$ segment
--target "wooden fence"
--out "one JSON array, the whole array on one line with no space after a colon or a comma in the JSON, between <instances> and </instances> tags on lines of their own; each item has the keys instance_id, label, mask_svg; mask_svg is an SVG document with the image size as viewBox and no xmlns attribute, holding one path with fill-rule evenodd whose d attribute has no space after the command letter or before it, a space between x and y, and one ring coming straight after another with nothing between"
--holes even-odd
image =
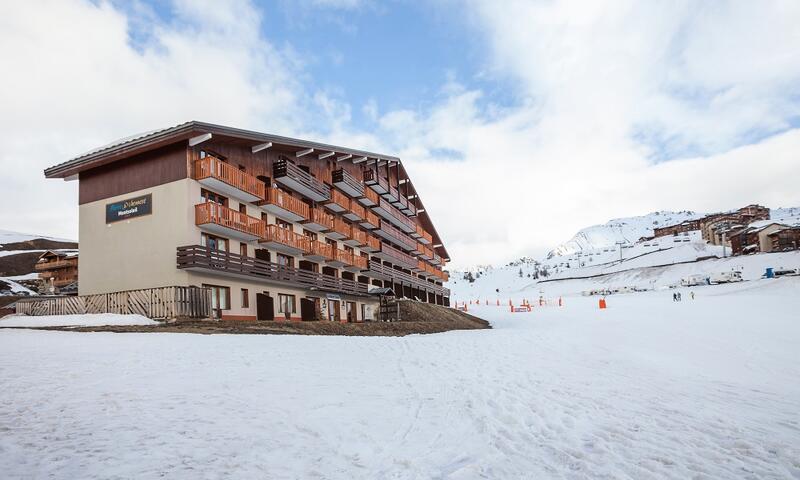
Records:
<instances>
[{"instance_id":1,"label":"wooden fence","mask_svg":"<svg viewBox=\"0 0 800 480\"><path fill-rule=\"evenodd\" d=\"M210 318L212 314L210 289L191 286L173 286L70 297L61 297L41 299L34 298L19 300L16 305L16 313L35 316L108 313L123 314L138 314L153 319L169 320L179 318Z\"/></svg>"}]
</instances>

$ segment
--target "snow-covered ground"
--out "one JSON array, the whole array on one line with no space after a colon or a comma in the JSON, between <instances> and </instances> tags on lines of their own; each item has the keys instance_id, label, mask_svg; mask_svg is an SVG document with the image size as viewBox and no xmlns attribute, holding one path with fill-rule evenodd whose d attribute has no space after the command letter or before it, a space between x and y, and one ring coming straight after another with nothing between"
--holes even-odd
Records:
<instances>
[{"instance_id":1,"label":"snow-covered ground","mask_svg":"<svg viewBox=\"0 0 800 480\"><path fill-rule=\"evenodd\" d=\"M532 313L509 314L505 308L481 307L472 311L491 320L496 329L399 338L82 333L0 329L0 465L4 478L441 478L456 479L489 478L720 478L800 478L800 353L800 278L784 278L697 289L697 299L674 303L669 292L651 292L610 297L608 310L597 310L595 298L567 297L564 307L536 307Z\"/></svg>"},{"instance_id":2,"label":"snow-covered ground","mask_svg":"<svg viewBox=\"0 0 800 480\"><path fill-rule=\"evenodd\" d=\"M10 288L6 289L0 290L0 294L7 292L11 294L20 294L37 295L37 293L22 285L17 282L18 277L25 277L23 276L18 276L14 277L0 277L0 283L8 286Z\"/></svg>"},{"instance_id":3,"label":"snow-covered ground","mask_svg":"<svg viewBox=\"0 0 800 480\"><path fill-rule=\"evenodd\" d=\"M128 325L157 325L159 322L140 315L126 315L106 313L102 314L70 315L35 316L11 315L0 318L0 327L43 327L66 326L105 326Z\"/></svg>"}]
</instances>

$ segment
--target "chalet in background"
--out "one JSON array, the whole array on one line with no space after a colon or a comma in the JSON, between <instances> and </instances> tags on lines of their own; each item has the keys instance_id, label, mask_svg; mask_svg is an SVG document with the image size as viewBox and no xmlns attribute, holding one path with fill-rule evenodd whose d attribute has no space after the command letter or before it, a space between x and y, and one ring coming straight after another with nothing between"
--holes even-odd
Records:
<instances>
[{"instance_id":1,"label":"chalet in background","mask_svg":"<svg viewBox=\"0 0 800 480\"><path fill-rule=\"evenodd\" d=\"M46 170L46 177L79 181L80 295L88 295L167 286L204 286L212 291L212 306L225 319L370 320L379 301L368 290L386 286L401 296L449 306L449 290L442 285L449 277L443 268L450 257L399 157L193 121L113 143Z\"/></svg>"},{"instance_id":2,"label":"chalet in background","mask_svg":"<svg viewBox=\"0 0 800 480\"><path fill-rule=\"evenodd\" d=\"M42 283L40 292L47 294L78 294L74 286L78 281L78 254L51 251L47 251L41 255L35 265L35 269Z\"/></svg>"}]
</instances>

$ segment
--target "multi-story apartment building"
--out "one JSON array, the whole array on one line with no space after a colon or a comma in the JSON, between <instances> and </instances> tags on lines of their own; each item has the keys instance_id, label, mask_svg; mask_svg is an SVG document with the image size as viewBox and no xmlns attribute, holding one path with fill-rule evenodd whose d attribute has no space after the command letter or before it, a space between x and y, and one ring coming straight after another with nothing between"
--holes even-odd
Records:
<instances>
[{"instance_id":1,"label":"multi-story apartment building","mask_svg":"<svg viewBox=\"0 0 800 480\"><path fill-rule=\"evenodd\" d=\"M374 287L391 287L397 295L448 305L447 272L442 269L450 258L399 157L193 121L119 141L45 170L46 177L79 181L79 240L81 247L79 286L81 295L166 286L205 286L211 289L213 307L226 319L321 319L358 321L371 318L378 300L367 292Z\"/></svg>"}]
</instances>

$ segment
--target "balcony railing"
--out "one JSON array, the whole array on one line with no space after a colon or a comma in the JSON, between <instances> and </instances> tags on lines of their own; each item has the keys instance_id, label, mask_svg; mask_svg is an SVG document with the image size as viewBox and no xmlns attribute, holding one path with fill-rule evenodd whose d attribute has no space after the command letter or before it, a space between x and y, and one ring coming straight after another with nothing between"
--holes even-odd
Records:
<instances>
[{"instance_id":1,"label":"balcony railing","mask_svg":"<svg viewBox=\"0 0 800 480\"><path fill-rule=\"evenodd\" d=\"M355 200L351 198L348 203L348 208L342 215L349 220L356 222L362 221L366 217L367 211L364 207Z\"/></svg>"},{"instance_id":2,"label":"balcony railing","mask_svg":"<svg viewBox=\"0 0 800 480\"><path fill-rule=\"evenodd\" d=\"M374 255L385 260L408 269L415 268L417 264L417 259L414 257L403 252L402 251L384 243L382 243L379 251L373 254Z\"/></svg>"},{"instance_id":3,"label":"balcony railing","mask_svg":"<svg viewBox=\"0 0 800 480\"><path fill-rule=\"evenodd\" d=\"M317 240L312 240L314 241L310 241L310 247L305 256L314 261L326 261L330 260L334 258L333 247L327 243L321 242Z\"/></svg>"},{"instance_id":4,"label":"balcony railing","mask_svg":"<svg viewBox=\"0 0 800 480\"><path fill-rule=\"evenodd\" d=\"M348 210L350 202L349 198L344 194L336 189L332 189L330 199L325 205L326 208L334 212L340 213Z\"/></svg>"},{"instance_id":5,"label":"balcony railing","mask_svg":"<svg viewBox=\"0 0 800 480\"><path fill-rule=\"evenodd\" d=\"M260 242L276 250L284 253L297 254L310 251L310 239L289 229L274 224L265 226L265 232Z\"/></svg>"},{"instance_id":6,"label":"balcony railing","mask_svg":"<svg viewBox=\"0 0 800 480\"><path fill-rule=\"evenodd\" d=\"M301 221L305 228L318 232L324 232L332 230L334 225L334 216L319 208L311 208L309 218L305 221Z\"/></svg>"},{"instance_id":7,"label":"balcony railing","mask_svg":"<svg viewBox=\"0 0 800 480\"><path fill-rule=\"evenodd\" d=\"M427 260L432 260L434 254L432 250L428 247L420 243L420 244L417 245L417 251L420 251L419 256L424 259Z\"/></svg>"},{"instance_id":8,"label":"balcony railing","mask_svg":"<svg viewBox=\"0 0 800 480\"><path fill-rule=\"evenodd\" d=\"M214 157L209 156L198 160L194 164L194 178L201 183L230 195L252 202L265 199L264 184L254 176L244 172L233 166Z\"/></svg>"},{"instance_id":9,"label":"balcony railing","mask_svg":"<svg viewBox=\"0 0 800 480\"><path fill-rule=\"evenodd\" d=\"M370 186L373 190L379 194L384 194L389 192L389 187L388 180L377 173L377 171L370 169L366 169L368 170L364 170L364 184Z\"/></svg>"},{"instance_id":10,"label":"balcony railing","mask_svg":"<svg viewBox=\"0 0 800 480\"><path fill-rule=\"evenodd\" d=\"M346 222L341 218L335 217L333 221L333 225L331 231L327 232L328 237L338 240L349 239L351 234L351 225Z\"/></svg>"},{"instance_id":11,"label":"balcony railing","mask_svg":"<svg viewBox=\"0 0 800 480\"><path fill-rule=\"evenodd\" d=\"M218 204L211 202L207 202L195 205L195 224L203 228L218 234L230 236L240 239L253 240L264 237L265 231L265 224L261 219L255 218Z\"/></svg>"},{"instance_id":12,"label":"balcony railing","mask_svg":"<svg viewBox=\"0 0 800 480\"><path fill-rule=\"evenodd\" d=\"M276 181L288 187L310 199L319 202L323 202L329 200L331 196L331 189L321 181L317 179L294 163L282 158L273 163L273 176Z\"/></svg>"},{"instance_id":13,"label":"balcony railing","mask_svg":"<svg viewBox=\"0 0 800 480\"><path fill-rule=\"evenodd\" d=\"M438 295L449 296L449 290L441 286L410 274L396 269L373 260L369 260L368 269L364 274L371 277L394 282L420 289Z\"/></svg>"},{"instance_id":14,"label":"balcony railing","mask_svg":"<svg viewBox=\"0 0 800 480\"><path fill-rule=\"evenodd\" d=\"M370 207L377 205L379 203L380 197L377 192L376 192L370 188L365 188L363 192L363 197L358 198L358 201L363 205Z\"/></svg>"},{"instance_id":15,"label":"balcony railing","mask_svg":"<svg viewBox=\"0 0 800 480\"><path fill-rule=\"evenodd\" d=\"M77 259L70 259L66 260L49 261L40 263L37 262L34 266L36 271L46 271L65 268L73 267L77 267L78 263Z\"/></svg>"},{"instance_id":16,"label":"balcony railing","mask_svg":"<svg viewBox=\"0 0 800 480\"><path fill-rule=\"evenodd\" d=\"M383 218L389 221L402 230L407 233L416 232L416 225L414 221L409 218L386 200L381 198L377 206L373 207L374 211Z\"/></svg>"},{"instance_id":17,"label":"balcony railing","mask_svg":"<svg viewBox=\"0 0 800 480\"><path fill-rule=\"evenodd\" d=\"M408 251L413 251L417 243L415 240L387 222L382 220L378 229L374 231L375 234L395 244Z\"/></svg>"},{"instance_id":18,"label":"balcony railing","mask_svg":"<svg viewBox=\"0 0 800 480\"><path fill-rule=\"evenodd\" d=\"M326 291L357 295L366 295L368 290L369 286L358 282L328 275L281 265L247 256L213 250L199 245L177 247L177 266L181 269L199 270L228 276L234 275L262 281L266 283L275 283L314 290Z\"/></svg>"},{"instance_id":19,"label":"balcony railing","mask_svg":"<svg viewBox=\"0 0 800 480\"><path fill-rule=\"evenodd\" d=\"M415 238L420 242L424 244L431 244L433 240L432 235L425 230L421 225L417 224L416 227L415 232L411 232L410 235Z\"/></svg>"},{"instance_id":20,"label":"balcony railing","mask_svg":"<svg viewBox=\"0 0 800 480\"><path fill-rule=\"evenodd\" d=\"M359 223L362 227L368 230L373 230L379 227L380 223L379 217L376 214L369 210L366 209L364 219Z\"/></svg>"},{"instance_id":21,"label":"balcony railing","mask_svg":"<svg viewBox=\"0 0 800 480\"><path fill-rule=\"evenodd\" d=\"M256 204L264 210L269 212L278 217L291 222L295 222L308 219L310 214L310 207L299 198L293 197L277 188L269 187L265 189L266 199Z\"/></svg>"},{"instance_id":22,"label":"balcony railing","mask_svg":"<svg viewBox=\"0 0 800 480\"><path fill-rule=\"evenodd\" d=\"M380 250L381 243L379 239L369 234L367 234L365 243L361 245L361 250L368 252L375 252Z\"/></svg>"},{"instance_id":23,"label":"balcony railing","mask_svg":"<svg viewBox=\"0 0 800 480\"><path fill-rule=\"evenodd\" d=\"M344 169L339 169L332 172L332 182L335 186L354 198L360 197L364 195L364 184Z\"/></svg>"}]
</instances>

